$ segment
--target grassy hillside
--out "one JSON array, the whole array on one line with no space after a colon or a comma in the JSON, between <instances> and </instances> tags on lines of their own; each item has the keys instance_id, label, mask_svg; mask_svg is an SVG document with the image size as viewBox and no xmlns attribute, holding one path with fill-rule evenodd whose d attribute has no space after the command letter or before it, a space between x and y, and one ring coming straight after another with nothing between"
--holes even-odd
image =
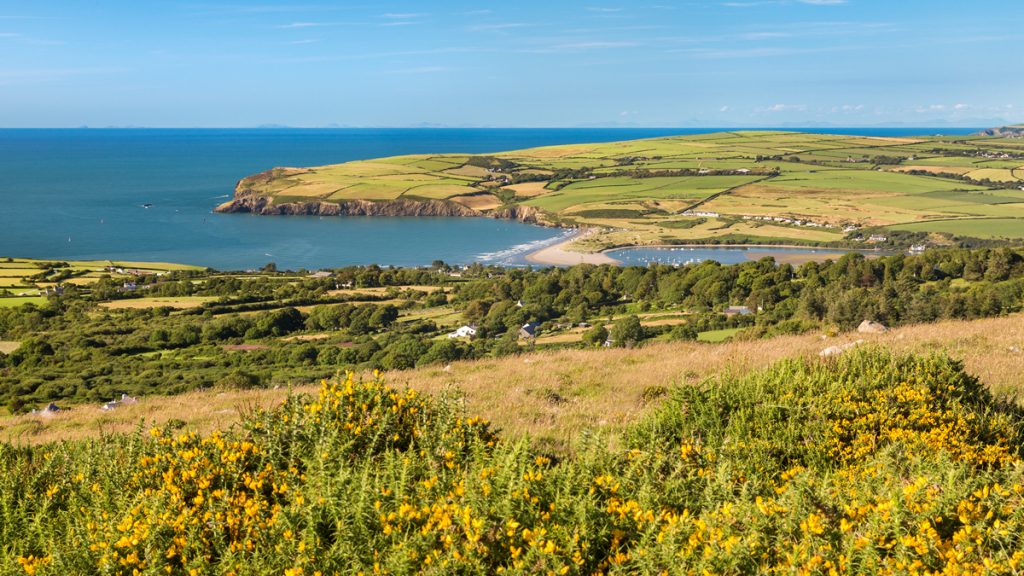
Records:
<instances>
[{"instance_id":1,"label":"grassy hillside","mask_svg":"<svg viewBox=\"0 0 1024 576\"><path fill-rule=\"evenodd\" d=\"M453 154L401 156L311 168L279 168L241 180L236 196L264 196L277 203L413 200L451 201L485 214L514 204L539 210L541 220L562 225L600 227L606 233L591 237L580 248L590 249L626 245L693 242L779 242L856 244L889 230L922 232L906 241L946 241L953 237L1022 240L1024 235L1024 146L1019 139L981 136L886 138L781 132L744 131L607 143L552 146L480 156Z\"/></svg>"},{"instance_id":2,"label":"grassy hillside","mask_svg":"<svg viewBox=\"0 0 1024 576\"><path fill-rule=\"evenodd\" d=\"M0 307L12 307L30 303L35 304L45 304L47 291L52 290L59 285L89 286L104 277L127 281L131 281L141 276L162 275L171 271L204 270L200 267L177 264L102 260L98 261L59 261L6 257L0 257Z\"/></svg>"},{"instance_id":3,"label":"grassy hillside","mask_svg":"<svg viewBox=\"0 0 1024 576\"><path fill-rule=\"evenodd\" d=\"M449 401L351 378L324 383L313 397L293 397L270 411L252 413L232 430L199 436L156 427L147 433L31 448L0 447L0 572L44 574L490 574L772 574L1018 573L1023 563L1024 482L1021 449L1024 413L995 397L957 363L941 356L905 357L867 349L830 361L788 361L746 376L723 376L710 385L678 388L659 410L627 430L617 448L593 440L572 456L558 459L502 436Z\"/></svg>"},{"instance_id":4,"label":"grassy hillside","mask_svg":"<svg viewBox=\"0 0 1024 576\"><path fill-rule=\"evenodd\" d=\"M845 345L861 339L900 353L941 352L963 361L968 371L981 377L997 394L1017 394L1024 388L1024 314L1000 318L910 326L885 334L844 334L830 339L819 333L712 345L686 342L656 343L635 349L555 350L503 358L468 361L386 373L387 383L437 396L454 393L470 412L488 419L509 438L529 435L537 445L565 453L591 433L614 435L661 403L668 391L678 386L692 385L724 373L743 376L784 358L815 358L824 347ZM0 440L24 444L83 439L116 432L131 432L141 426L185 425L185 430L207 433L230 425L255 408L269 408L293 393L316 393L317 386L302 386L291 389L193 392L170 397L151 396L107 413L90 404L50 416L31 415L0 417Z\"/></svg>"}]
</instances>

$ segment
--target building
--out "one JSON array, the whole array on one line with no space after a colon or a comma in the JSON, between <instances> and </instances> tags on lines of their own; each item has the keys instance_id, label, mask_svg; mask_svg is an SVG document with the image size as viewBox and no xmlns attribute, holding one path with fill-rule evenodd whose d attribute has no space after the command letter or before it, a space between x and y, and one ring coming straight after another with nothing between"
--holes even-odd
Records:
<instances>
[{"instance_id":1,"label":"building","mask_svg":"<svg viewBox=\"0 0 1024 576\"><path fill-rule=\"evenodd\" d=\"M519 331L519 338L531 339L536 337L537 332L538 328L538 324L534 322L528 322L521 327Z\"/></svg>"},{"instance_id":2,"label":"building","mask_svg":"<svg viewBox=\"0 0 1024 576\"><path fill-rule=\"evenodd\" d=\"M451 339L464 337L473 338L477 335L477 327L470 325L465 325L452 332L446 336Z\"/></svg>"},{"instance_id":3,"label":"building","mask_svg":"<svg viewBox=\"0 0 1024 576\"><path fill-rule=\"evenodd\" d=\"M745 306L729 306L723 311L727 316L740 315L749 315L754 313L749 307Z\"/></svg>"}]
</instances>

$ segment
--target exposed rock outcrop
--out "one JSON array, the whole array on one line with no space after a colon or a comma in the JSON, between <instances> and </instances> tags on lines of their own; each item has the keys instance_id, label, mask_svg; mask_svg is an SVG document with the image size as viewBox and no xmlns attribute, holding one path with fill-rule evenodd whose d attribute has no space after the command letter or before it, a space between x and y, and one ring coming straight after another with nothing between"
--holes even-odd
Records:
<instances>
[{"instance_id":1,"label":"exposed rock outcrop","mask_svg":"<svg viewBox=\"0 0 1024 576\"><path fill-rule=\"evenodd\" d=\"M214 211L224 213L250 213L264 215L309 215L334 216L481 216L480 212L457 203L440 200L405 200L401 199L385 201L349 200L335 202L298 202L275 204L270 197L259 195L238 195L232 200L217 207Z\"/></svg>"},{"instance_id":2,"label":"exposed rock outcrop","mask_svg":"<svg viewBox=\"0 0 1024 576\"><path fill-rule=\"evenodd\" d=\"M542 212L536 208L518 205L506 206L490 212L481 212L458 203L446 200L416 200L402 199L375 201L361 200L344 200L336 202L317 201L303 202L274 203L270 196L240 191L233 199L218 206L214 211L220 213L249 213L263 215L366 216L384 216L397 217L401 216L426 217L490 217L515 220L527 223L546 225Z\"/></svg>"},{"instance_id":3,"label":"exposed rock outcrop","mask_svg":"<svg viewBox=\"0 0 1024 576\"><path fill-rule=\"evenodd\" d=\"M884 333L888 331L888 328L882 324L878 322L870 320L865 320L858 326L857 331L860 333Z\"/></svg>"},{"instance_id":4,"label":"exposed rock outcrop","mask_svg":"<svg viewBox=\"0 0 1024 576\"><path fill-rule=\"evenodd\" d=\"M990 136L1012 138L1024 138L1024 125L1013 125L987 129L976 133L973 135L986 136Z\"/></svg>"},{"instance_id":5,"label":"exposed rock outcrop","mask_svg":"<svg viewBox=\"0 0 1024 576\"><path fill-rule=\"evenodd\" d=\"M831 346L824 349L819 352L819 356L823 358L835 357L841 355L847 351L864 343L864 340L858 338L858 340L844 344Z\"/></svg>"}]
</instances>

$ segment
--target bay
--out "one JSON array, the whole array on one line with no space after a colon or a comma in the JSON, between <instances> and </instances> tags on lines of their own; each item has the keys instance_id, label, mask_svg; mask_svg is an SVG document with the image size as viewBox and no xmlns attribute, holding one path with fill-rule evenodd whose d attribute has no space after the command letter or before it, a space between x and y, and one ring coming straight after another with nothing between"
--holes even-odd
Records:
<instances>
[{"instance_id":1,"label":"bay","mask_svg":"<svg viewBox=\"0 0 1024 576\"><path fill-rule=\"evenodd\" d=\"M309 166L402 154L425 153L483 153L545 145L608 141L709 132L712 128L692 129L446 129L0 129L0 255L58 259L102 259L181 262L229 270L255 268L274 261L281 268L317 268L371 263L403 266L424 265L438 259L457 264L478 262L520 266L526 253L562 238L565 231L485 218L358 218L274 217L211 213L213 208L230 197L238 178L276 166ZM827 129L836 133L890 136L944 131L937 129L858 129Z\"/></svg>"}]
</instances>

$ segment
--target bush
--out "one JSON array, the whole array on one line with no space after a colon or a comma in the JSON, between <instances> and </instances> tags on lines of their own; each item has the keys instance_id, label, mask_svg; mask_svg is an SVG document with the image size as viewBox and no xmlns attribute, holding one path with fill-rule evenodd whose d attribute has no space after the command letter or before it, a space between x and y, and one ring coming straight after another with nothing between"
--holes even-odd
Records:
<instances>
[{"instance_id":1,"label":"bush","mask_svg":"<svg viewBox=\"0 0 1024 576\"><path fill-rule=\"evenodd\" d=\"M445 574L544 573L903 574L913 565L923 573L1014 573L1024 562L1024 481L1020 408L994 397L958 363L942 357L900 357L867 348L827 362L786 361L759 373L673 389L667 401L612 448L600 442L588 442L558 462L518 441L499 441L486 422L461 414L457 398L434 398L351 377L323 383L315 397L292 396L274 409L249 414L238 428L205 436L167 429L31 448L0 447L0 572L33 574L234 573L244 574L423 573ZM666 391L651 387L642 396L656 398Z\"/></svg>"}]
</instances>

